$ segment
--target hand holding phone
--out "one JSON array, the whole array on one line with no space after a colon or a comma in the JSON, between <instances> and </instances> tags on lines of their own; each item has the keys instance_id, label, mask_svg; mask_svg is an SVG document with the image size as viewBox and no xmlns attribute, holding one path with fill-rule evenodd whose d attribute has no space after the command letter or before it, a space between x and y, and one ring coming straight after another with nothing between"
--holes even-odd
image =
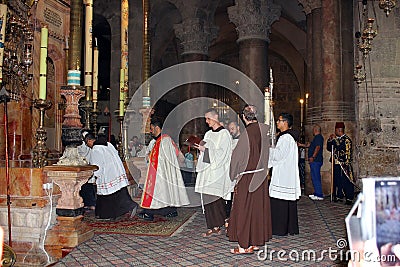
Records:
<instances>
[{"instance_id":1,"label":"hand holding phone","mask_svg":"<svg viewBox=\"0 0 400 267\"><path fill-rule=\"evenodd\" d=\"M2 262L3 251L4 235L4 229L3 231L2 227L0 227L0 265Z\"/></svg>"}]
</instances>

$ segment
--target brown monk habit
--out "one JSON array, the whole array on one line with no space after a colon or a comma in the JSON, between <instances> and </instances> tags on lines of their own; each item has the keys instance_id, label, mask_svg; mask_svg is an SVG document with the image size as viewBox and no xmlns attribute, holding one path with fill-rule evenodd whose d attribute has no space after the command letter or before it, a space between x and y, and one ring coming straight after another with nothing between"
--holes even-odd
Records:
<instances>
[{"instance_id":1,"label":"brown monk habit","mask_svg":"<svg viewBox=\"0 0 400 267\"><path fill-rule=\"evenodd\" d=\"M270 198L269 198L267 177L268 169L268 158L270 143L268 136L269 125L257 123L252 123L247 126L245 131L240 137L237 145L233 152L230 167L230 176L232 180L239 174L245 171L254 171L264 168L263 171L247 174L238 177L238 181L235 187L232 209L229 221L228 235L230 241L237 241L242 248L247 248L250 246L262 246L272 237L272 233L270 209Z\"/></svg>"}]
</instances>

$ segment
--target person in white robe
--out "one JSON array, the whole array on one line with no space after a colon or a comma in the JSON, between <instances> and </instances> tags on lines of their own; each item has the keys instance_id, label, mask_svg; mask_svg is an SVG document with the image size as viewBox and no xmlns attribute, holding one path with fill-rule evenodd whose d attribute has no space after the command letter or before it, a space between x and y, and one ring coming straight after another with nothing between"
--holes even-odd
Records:
<instances>
[{"instance_id":1,"label":"person in white robe","mask_svg":"<svg viewBox=\"0 0 400 267\"><path fill-rule=\"evenodd\" d=\"M293 124L293 115L286 113L281 113L277 122L277 127L280 131L278 138L277 144L275 148L271 147L269 157L268 167L272 169L272 175L269 190L271 205L272 229L273 235L278 235L283 236L288 234L293 235L299 233L297 208L297 201L301 195L301 191L298 164L298 155L297 136L291 128Z\"/></svg>"},{"instance_id":2,"label":"person in white robe","mask_svg":"<svg viewBox=\"0 0 400 267\"><path fill-rule=\"evenodd\" d=\"M206 218L207 230L203 235L205 237L215 234L219 234L226 218L226 207L225 200L229 200L231 196L231 181L229 175L232 150L232 138L228 130L223 127L219 121L218 114L215 109L208 109L205 114L206 123L212 129L206 132L202 142L193 146L199 149L200 153L196 167L197 175L195 188L195 192L200 193L204 213Z\"/></svg>"},{"instance_id":3,"label":"person in white robe","mask_svg":"<svg viewBox=\"0 0 400 267\"><path fill-rule=\"evenodd\" d=\"M87 146L91 148L89 160L90 164L98 166L98 170L94 171L94 177L96 178L97 196L95 212L96 218L101 219L115 219L129 212L131 217L135 215L138 204L132 200L128 192L127 187L129 184L125 169L116 149L111 144L107 142L105 137L100 137L96 140L94 136L89 133L85 138Z\"/></svg>"},{"instance_id":4,"label":"person in white robe","mask_svg":"<svg viewBox=\"0 0 400 267\"><path fill-rule=\"evenodd\" d=\"M144 220L151 221L154 219L154 215L160 215L168 218L178 216L176 207L186 206L190 204L182 176L178 156L183 164L184 157L170 136L162 133L162 121L156 119L152 119L150 126L151 135L155 138L155 142L149 156L149 165L140 205L144 210L137 215Z\"/></svg>"}]
</instances>

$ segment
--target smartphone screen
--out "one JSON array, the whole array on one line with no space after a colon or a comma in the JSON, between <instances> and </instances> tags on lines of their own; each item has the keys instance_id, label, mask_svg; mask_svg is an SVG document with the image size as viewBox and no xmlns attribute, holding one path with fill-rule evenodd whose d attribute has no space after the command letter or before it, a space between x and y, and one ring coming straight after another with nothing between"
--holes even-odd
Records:
<instances>
[{"instance_id":1,"label":"smartphone screen","mask_svg":"<svg viewBox=\"0 0 400 267\"><path fill-rule=\"evenodd\" d=\"M396 244L400 244L400 180L377 180L375 183L375 193L376 225L376 234L377 246L380 251L383 245L390 243L394 245Z\"/></svg>"}]
</instances>

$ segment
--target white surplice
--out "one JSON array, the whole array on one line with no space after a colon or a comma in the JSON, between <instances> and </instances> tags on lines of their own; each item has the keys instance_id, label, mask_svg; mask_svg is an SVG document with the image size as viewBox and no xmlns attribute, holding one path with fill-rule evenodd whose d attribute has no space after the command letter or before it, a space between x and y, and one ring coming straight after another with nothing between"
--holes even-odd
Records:
<instances>
[{"instance_id":1,"label":"white surplice","mask_svg":"<svg viewBox=\"0 0 400 267\"><path fill-rule=\"evenodd\" d=\"M268 165L269 168L273 167L271 181L269 189L270 197L286 200L295 200L299 199L301 195L301 192L298 163L298 148L297 143L293 137L289 134L282 134L279 138L275 148L270 148L269 160Z\"/></svg>"},{"instance_id":2,"label":"white surplice","mask_svg":"<svg viewBox=\"0 0 400 267\"><path fill-rule=\"evenodd\" d=\"M228 130L224 129L218 130L216 131L210 130L206 132L203 140L205 143L205 147L208 151L210 163L204 162L204 157L205 153L201 152L197 162L196 171L198 172L196 180L195 191L199 193L221 197L228 200L232 197L230 195L232 183L229 176L231 155L232 153L232 138Z\"/></svg>"},{"instance_id":3,"label":"white surplice","mask_svg":"<svg viewBox=\"0 0 400 267\"><path fill-rule=\"evenodd\" d=\"M100 168L93 173L96 178L97 192L98 195L109 195L116 192L122 188L128 186L129 184L125 170L125 169L116 149L109 142L107 146L99 145L94 145L90 153L89 164L96 165Z\"/></svg>"}]
</instances>

